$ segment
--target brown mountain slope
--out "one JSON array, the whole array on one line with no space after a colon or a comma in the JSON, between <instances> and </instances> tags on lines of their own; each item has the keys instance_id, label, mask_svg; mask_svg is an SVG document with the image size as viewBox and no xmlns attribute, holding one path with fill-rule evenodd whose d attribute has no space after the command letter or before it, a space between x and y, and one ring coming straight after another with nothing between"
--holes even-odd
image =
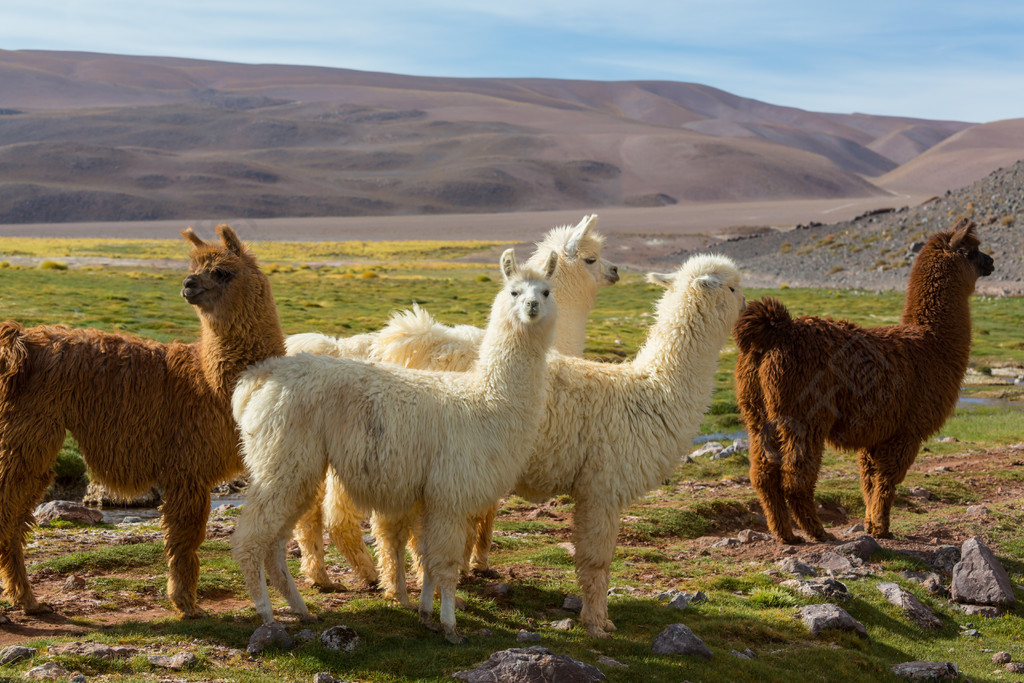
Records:
<instances>
[{"instance_id":1,"label":"brown mountain slope","mask_svg":"<svg viewBox=\"0 0 1024 683\"><path fill-rule=\"evenodd\" d=\"M662 205L677 202L872 196L886 193L870 181L914 153L968 128L971 124L861 115L822 114L750 100L706 86L671 82L594 82L535 79L427 78L312 67L238 64L167 58L28 51L0 51L0 223L238 216L375 215Z\"/></svg>"}]
</instances>

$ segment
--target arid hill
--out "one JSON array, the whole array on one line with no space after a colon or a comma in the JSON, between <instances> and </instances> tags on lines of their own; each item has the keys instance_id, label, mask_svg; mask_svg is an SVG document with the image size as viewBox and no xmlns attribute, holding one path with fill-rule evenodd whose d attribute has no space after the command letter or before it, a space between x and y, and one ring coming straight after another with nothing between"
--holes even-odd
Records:
<instances>
[{"instance_id":1,"label":"arid hill","mask_svg":"<svg viewBox=\"0 0 1024 683\"><path fill-rule=\"evenodd\" d=\"M0 51L0 223L295 216L390 215L667 205L686 202L886 196L889 187L881 182L943 142L975 130L973 124L857 114L822 114L745 99L704 85L670 82L593 82L537 79L462 79L417 77L312 67L234 64L183 59L33 51ZM992 169L980 162L973 167L980 176Z\"/></svg>"}]
</instances>

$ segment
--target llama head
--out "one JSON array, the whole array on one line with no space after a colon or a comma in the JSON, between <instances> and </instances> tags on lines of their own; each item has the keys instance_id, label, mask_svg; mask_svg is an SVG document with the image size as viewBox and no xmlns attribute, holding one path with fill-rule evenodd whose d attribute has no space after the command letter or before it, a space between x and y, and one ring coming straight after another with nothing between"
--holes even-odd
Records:
<instances>
[{"instance_id":1,"label":"llama head","mask_svg":"<svg viewBox=\"0 0 1024 683\"><path fill-rule=\"evenodd\" d=\"M270 289L268 280L258 267L255 258L227 224L216 226L222 245L204 242L190 227L182 232L182 236L192 244L189 274L183 279L181 295L198 310L201 318L218 323L230 323L239 315L251 315L253 303L261 296L269 296Z\"/></svg>"},{"instance_id":2,"label":"llama head","mask_svg":"<svg viewBox=\"0 0 1024 683\"><path fill-rule=\"evenodd\" d=\"M587 215L575 226L553 227L537 245L537 249L526 265L539 269L543 267L549 253L553 251L558 255L559 265L551 282L556 298L563 301L567 297L583 297L590 300L588 305L592 308L597 288L615 284L619 279L618 266L601 257L601 252L604 245L604 236L592 230L597 222L597 215Z\"/></svg>"},{"instance_id":3,"label":"llama head","mask_svg":"<svg viewBox=\"0 0 1024 683\"><path fill-rule=\"evenodd\" d=\"M500 260L500 265L505 285L495 302L495 309L502 308L521 325L532 325L542 321L553 327L556 311L555 301L551 294L551 280L558 266L558 254L554 252L549 253L542 271L538 271L528 267L519 267L515 260L514 250L510 248L503 253Z\"/></svg>"},{"instance_id":4,"label":"llama head","mask_svg":"<svg viewBox=\"0 0 1024 683\"><path fill-rule=\"evenodd\" d=\"M745 305L745 298L740 287L738 269L732 260L725 256L704 254L691 257L673 274L648 273L647 282L666 288L666 292L659 304L658 317L683 309L698 310L702 316L713 318L709 323L725 331L726 336Z\"/></svg>"},{"instance_id":5,"label":"llama head","mask_svg":"<svg viewBox=\"0 0 1024 683\"><path fill-rule=\"evenodd\" d=\"M911 275L911 281L924 278L937 284L941 283L942 288L947 289L959 284L967 295L973 292L976 281L979 277L990 275L994 269L994 262L991 256L979 250L980 241L975 232L975 223L966 216L961 216L951 230L934 234L922 249L915 262Z\"/></svg>"}]
</instances>

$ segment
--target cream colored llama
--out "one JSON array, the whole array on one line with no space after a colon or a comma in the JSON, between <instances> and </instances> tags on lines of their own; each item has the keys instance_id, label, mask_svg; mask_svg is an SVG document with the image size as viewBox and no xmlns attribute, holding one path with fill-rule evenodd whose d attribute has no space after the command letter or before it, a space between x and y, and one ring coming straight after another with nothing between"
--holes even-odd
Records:
<instances>
[{"instance_id":1,"label":"cream colored llama","mask_svg":"<svg viewBox=\"0 0 1024 683\"><path fill-rule=\"evenodd\" d=\"M239 425L245 462L250 472L250 492L231 544L263 623L274 622L263 571L287 600L293 612L308 620L309 613L286 567L285 544L292 528L312 500L328 468L340 478L356 506L400 518L415 510L422 515L422 532L419 539L425 587L418 614L422 623L433 627L433 587L441 591L441 623L448 641L462 642L455 625L454 598L469 516L485 509L516 480L529 454L544 411L547 352L552 344L556 315L548 281L557 266L557 254L550 254L543 274L516 266L512 250L507 250L500 261L506 284L495 300L475 368L466 372L436 372L308 354L273 359L253 366L240 377L233 398L233 411Z\"/></svg>"},{"instance_id":2,"label":"cream colored llama","mask_svg":"<svg viewBox=\"0 0 1024 683\"><path fill-rule=\"evenodd\" d=\"M672 473L680 454L690 447L710 398L719 352L744 304L735 265L724 256L693 256L672 275L650 275L649 279L668 288L657 306L656 320L635 359L631 363L609 364L553 354L549 360L548 406L535 451L513 490L537 502L562 493L571 495L575 502L573 535L577 575L583 598L581 621L591 636L605 637L614 627L607 614L607 590L621 512ZM382 545L385 590L400 595L404 592L404 551L387 542ZM387 515L375 515L375 536L386 539L402 532ZM482 515L476 522L484 524L488 540L493 516ZM398 520L398 527L408 526L408 520Z\"/></svg>"},{"instance_id":3,"label":"cream colored llama","mask_svg":"<svg viewBox=\"0 0 1024 683\"><path fill-rule=\"evenodd\" d=\"M292 335L285 340L289 355L306 352L353 358L366 358L426 370L466 371L475 362L483 334L482 328L465 325L450 327L435 323L425 311L414 305L413 310L395 314L387 327L379 332L340 338L314 333ZM583 356L586 320L595 303L598 290L619 280L618 267L601 257L605 237L594 231L598 215L587 215L575 226L555 227L547 233L525 266L540 269L551 252L558 254L558 264L551 282L551 289L559 310L553 349L567 355ZM377 584L378 571L363 541L362 516L335 479L328 477L330 507L323 507L324 493L318 493L317 502L296 526L295 534L301 549L303 574L322 590L343 589L329 578L325 567L322 529L326 527L332 540L359 577L369 585ZM388 595L411 607L407 594L397 595L389 586ZM486 552L478 548L474 552L475 568L480 562L475 558L484 557L482 569L486 569ZM489 550L490 536L479 542Z\"/></svg>"}]
</instances>

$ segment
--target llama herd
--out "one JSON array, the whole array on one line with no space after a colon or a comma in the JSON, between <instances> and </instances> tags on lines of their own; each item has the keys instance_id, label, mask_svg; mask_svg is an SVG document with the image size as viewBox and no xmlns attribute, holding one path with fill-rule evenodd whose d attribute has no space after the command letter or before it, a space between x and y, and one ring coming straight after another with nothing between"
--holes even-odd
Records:
<instances>
[{"instance_id":1,"label":"llama herd","mask_svg":"<svg viewBox=\"0 0 1024 683\"><path fill-rule=\"evenodd\" d=\"M10 600L31 614L50 610L33 595L24 562L25 533L33 522L32 509L46 490L66 431L75 436L94 479L122 496L160 485L170 600L185 618L201 616L196 590L212 486L246 469L251 483L231 547L261 620L275 622L266 583L274 585L300 620L312 619L284 560L286 544L294 532L302 551L302 573L321 590L337 589L324 566L324 529L361 579L407 607L406 546L412 550L420 578L419 621L458 644L454 594L461 570L486 571L498 499L511 491L538 502L562 494L572 497L576 573L582 596L581 622L590 636L605 637L615 629L606 609L611 566L622 512L669 476L692 442L710 400L720 351L733 334L737 344L736 397L749 431L751 480L774 536L786 543L798 543L789 516L816 541L826 539L813 499L824 444L857 450L869 532L887 538L893 497L923 441L951 415L971 346L969 302L977 278L994 270L968 219L930 238L913 264L901 323L876 329L815 317L793 318L776 299L745 302L736 265L723 255L693 255L671 274L650 274L647 280L664 288L646 339L633 361L614 364L583 359L586 320L600 288L618 281L618 269L601 256L603 238L593 230L597 216L587 216L576 226L553 229L524 265L507 249L498 263L503 280L485 328L441 325L420 308L396 314L380 332L339 339L313 333L284 337L267 277L229 226L218 226L221 245L204 242L190 228L182 233L191 246L190 269L180 293L195 308L202 329L199 342L165 344L88 329L0 323L0 578ZM368 514L377 543L376 563L363 541L362 524ZM440 596L440 628L433 616L435 590Z\"/></svg>"}]
</instances>

